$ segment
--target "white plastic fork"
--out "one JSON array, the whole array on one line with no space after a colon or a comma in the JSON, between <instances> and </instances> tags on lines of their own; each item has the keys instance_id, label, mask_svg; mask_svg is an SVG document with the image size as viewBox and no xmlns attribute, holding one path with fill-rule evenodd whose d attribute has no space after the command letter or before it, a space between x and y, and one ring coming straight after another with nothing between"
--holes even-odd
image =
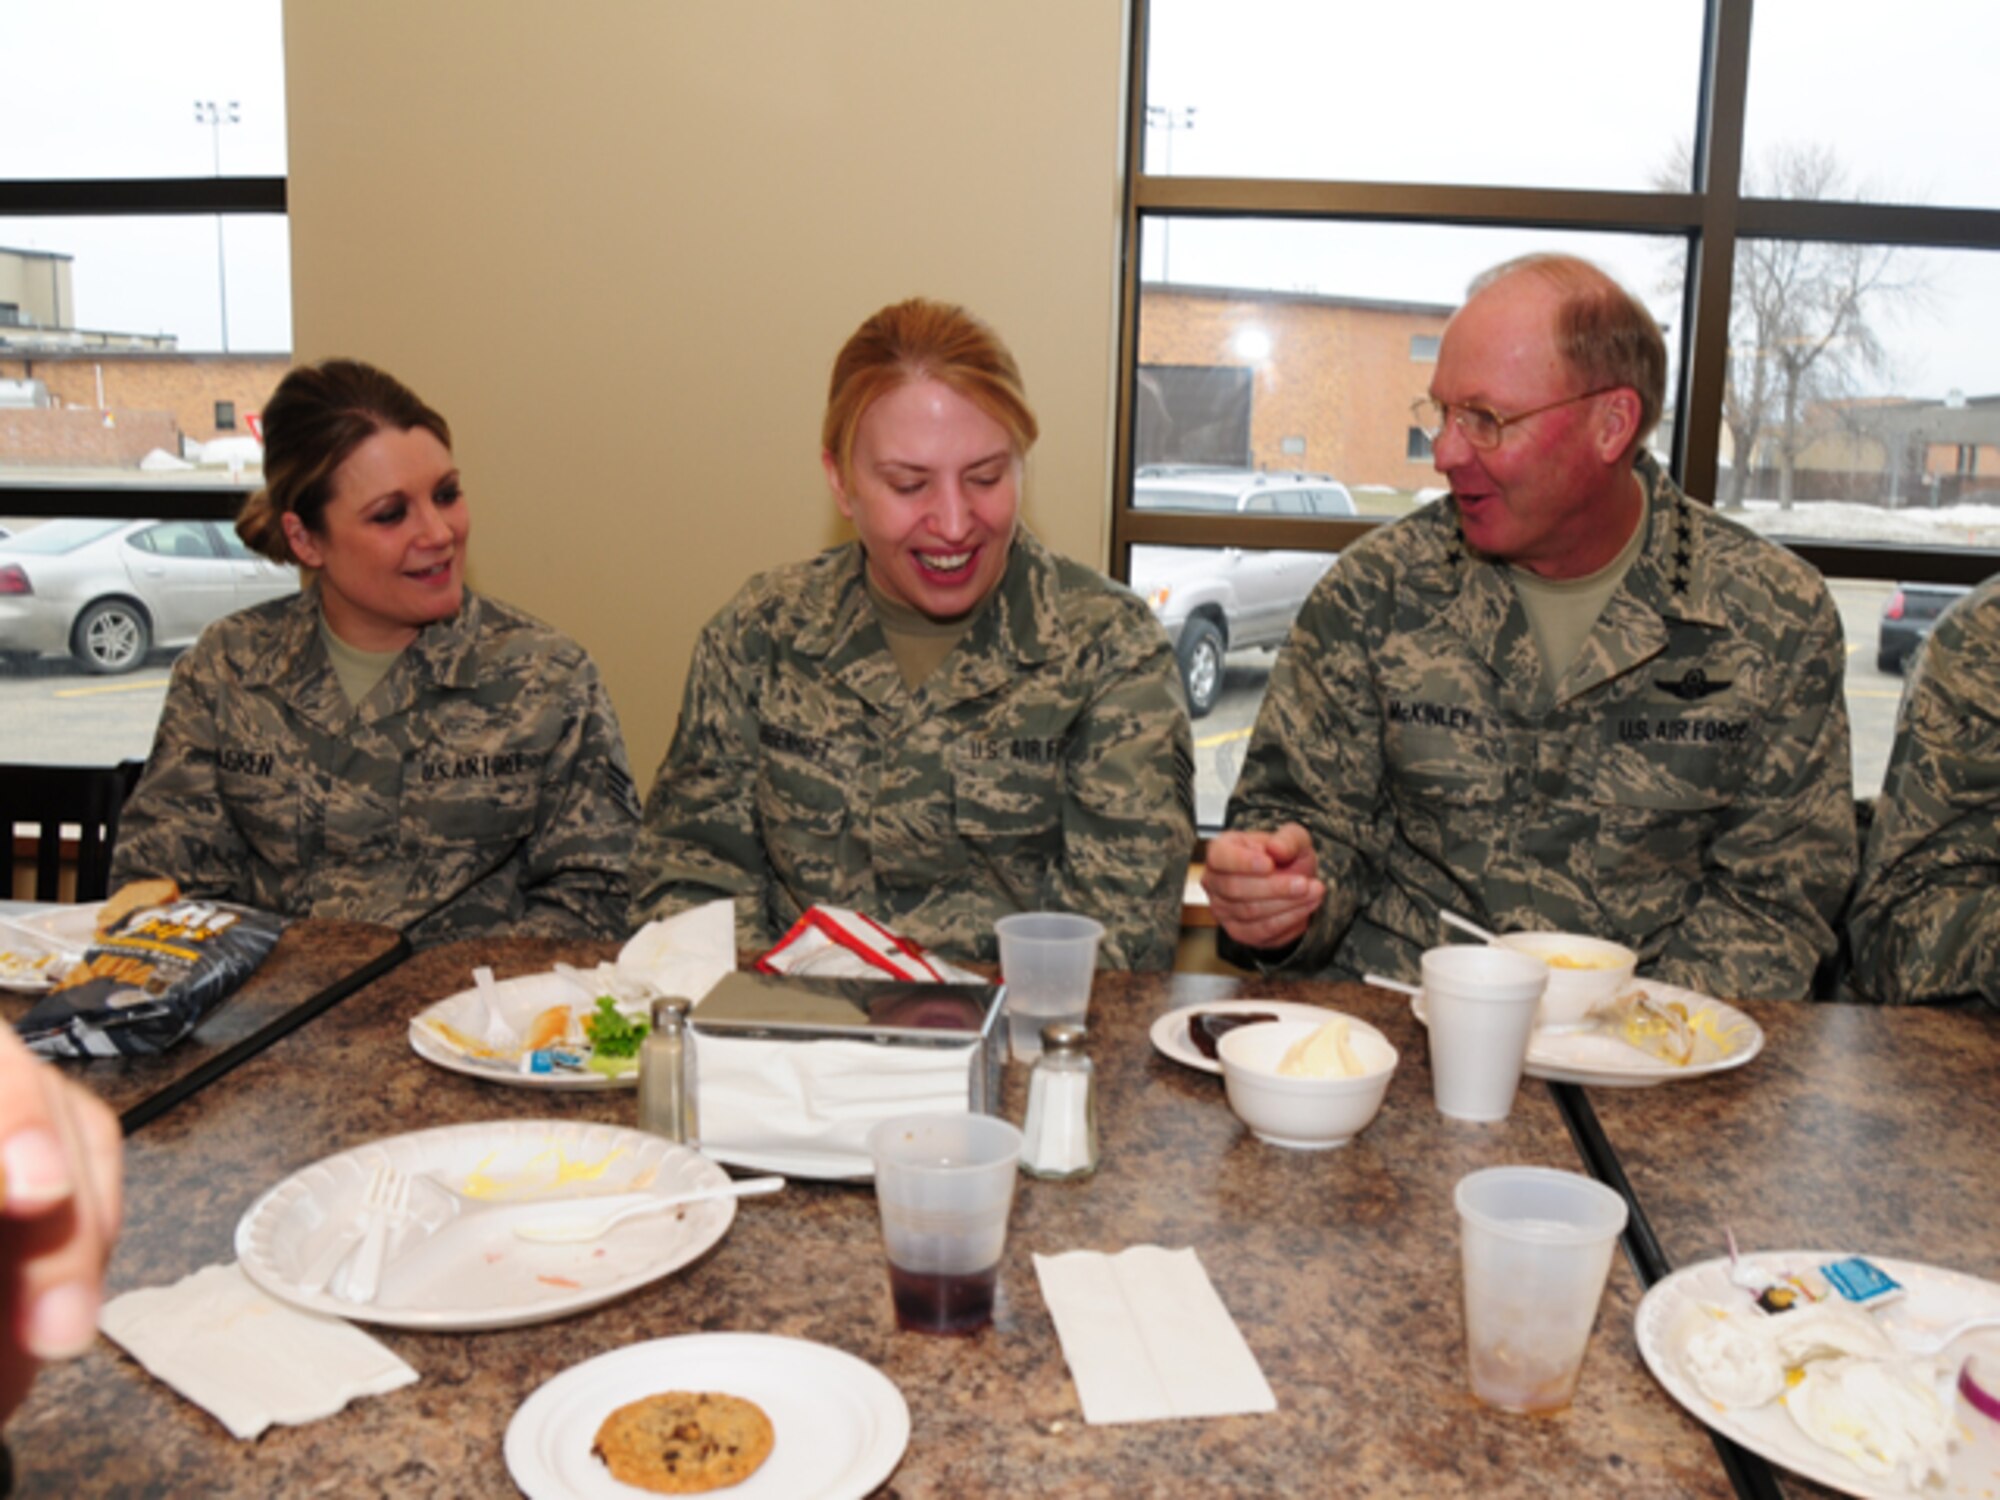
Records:
<instances>
[{"instance_id":1,"label":"white plastic fork","mask_svg":"<svg viewBox=\"0 0 2000 1500\"><path fill-rule=\"evenodd\" d=\"M386 1165L379 1165L373 1169L364 1198L363 1209L367 1222L362 1241L342 1294L349 1302L368 1303L376 1296L386 1254L390 1228L407 1216L411 1197L411 1179L406 1173Z\"/></svg>"}]
</instances>

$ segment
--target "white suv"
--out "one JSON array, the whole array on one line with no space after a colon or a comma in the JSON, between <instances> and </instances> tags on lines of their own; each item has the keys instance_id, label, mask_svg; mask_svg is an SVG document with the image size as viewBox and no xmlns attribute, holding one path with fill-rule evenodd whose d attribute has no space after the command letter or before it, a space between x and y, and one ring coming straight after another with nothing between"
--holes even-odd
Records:
<instances>
[{"instance_id":1,"label":"white suv","mask_svg":"<svg viewBox=\"0 0 2000 1500\"><path fill-rule=\"evenodd\" d=\"M1147 601L1174 643L1192 717L1203 717L1213 708L1220 692L1226 651L1253 647L1274 649L1283 642L1301 605L1336 558L1327 552L1139 546L1132 551L1132 587ZM1160 464L1140 468L1135 475L1134 506L1140 510L1352 518L1357 511L1348 488L1330 476Z\"/></svg>"}]
</instances>

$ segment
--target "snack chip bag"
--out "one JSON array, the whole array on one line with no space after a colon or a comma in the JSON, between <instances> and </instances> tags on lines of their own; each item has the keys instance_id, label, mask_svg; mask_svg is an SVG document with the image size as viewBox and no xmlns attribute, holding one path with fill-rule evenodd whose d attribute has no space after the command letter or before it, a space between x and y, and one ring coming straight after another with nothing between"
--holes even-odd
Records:
<instances>
[{"instance_id":1,"label":"snack chip bag","mask_svg":"<svg viewBox=\"0 0 2000 1500\"><path fill-rule=\"evenodd\" d=\"M247 979L275 946L288 921L274 914L220 902L180 899L131 912L99 936L61 983L15 1024L30 1050L54 1057L140 1056L163 1052L186 1036L214 1007Z\"/></svg>"}]
</instances>

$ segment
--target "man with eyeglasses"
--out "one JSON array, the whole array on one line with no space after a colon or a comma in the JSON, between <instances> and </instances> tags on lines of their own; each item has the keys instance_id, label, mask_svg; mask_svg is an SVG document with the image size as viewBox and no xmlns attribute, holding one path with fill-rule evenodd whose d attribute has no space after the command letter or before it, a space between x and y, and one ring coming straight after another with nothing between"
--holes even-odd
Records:
<instances>
[{"instance_id":1,"label":"man with eyeglasses","mask_svg":"<svg viewBox=\"0 0 2000 1500\"><path fill-rule=\"evenodd\" d=\"M1622 942L1640 952L1642 974L1723 997L1802 998L1836 943L1831 925L1855 872L1856 848L1840 622L1819 574L1786 551L1686 498L1642 447L1664 404L1666 354L1659 328L1637 300L1587 261L1545 254L1507 263L1481 276L1443 334L1429 398L1416 406L1451 494L1349 548L1307 601L1277 662L1222 834L1210 843L1205 881L1229 957L1285 971L1416 978L1420 953L1449 936L1438 915L1450 909L1494 930L1568 929Z\"/></svg>"}]
</instances>

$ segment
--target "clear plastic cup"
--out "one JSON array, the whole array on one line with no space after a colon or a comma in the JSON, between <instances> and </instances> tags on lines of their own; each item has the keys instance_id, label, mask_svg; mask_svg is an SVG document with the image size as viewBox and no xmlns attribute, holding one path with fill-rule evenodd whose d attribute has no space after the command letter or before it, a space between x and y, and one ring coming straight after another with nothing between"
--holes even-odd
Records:
<instances>
[{"instance_id":1,"label":"clear plastic cup","mask_svg":"<svg viewBox=\"0 0 2000 1500\"><path fill-rule=\"evenodd\" d=\"M1435 1105L1448 1118L1479 1122L1505 1121L1511 1110L1550 969L1541 958L1490 945L1451 945L1426 951L1421 962Z\"/></svg>"},{"instance_id":2,"label":"clear plastic cup","mask_svg":"<svg viewBox=\"0 0 2000 1500\"><path fill-rule=\"evenodd\" d=\"M1085 1024L1103 925L1090 918L1063 913L1019 913L999 919L995 925L1006 998L1012 1054L1018 1061L1039 1057L1041 1028L1051 1023Z\"/></svg>"},{"instance_id":3,"label":"clear plastic cup","mask_svg":"<svg viewBox=\"0 0 2000 1500\"><path fill-rule=\"evenodd\" d=\"M898 1325L904 1331L961 1334L989 1325L1023 1138L1018 1128L1005 1121L979 1114L917 1114L891 1118L874 1125L867 1137Z\"/></svg>"},{"instance_id":4,"label":"clear plastic cup","mask_svg":"<svg viewBox=\"0 0 2000 1500\"><path fill-rule=\"evenodd\" d=\"M1579 1174L1538 1167L1498 1167L1471 1173L1456 1184L1455 1201L1460 1221L1467 1354L1472 1391L1483 1403L1514 1412L1550 1412L1566 1407L1573 1397L1616 1243L1627 1222L1627 1204L1614 1190Z\"/></svg>"}]
</instances>

